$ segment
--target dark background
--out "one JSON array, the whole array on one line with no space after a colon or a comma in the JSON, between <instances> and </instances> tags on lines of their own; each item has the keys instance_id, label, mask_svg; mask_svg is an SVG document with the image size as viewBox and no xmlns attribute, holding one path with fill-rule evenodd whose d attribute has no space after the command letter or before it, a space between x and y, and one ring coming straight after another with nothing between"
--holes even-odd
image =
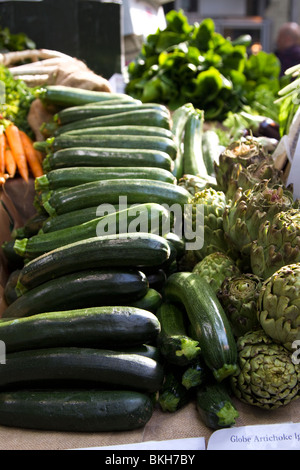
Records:
<instances>
[{"instance_id":1,"label":"dark background","mask_svg":"<svg viewBox=\"0 0 300 470\"><path fill-rule=\"evenodd\" d=\"M114 1L110 2L93 0L43 0L41 1L8 1L0 2L0 24L3 28L8 27L12 33L24 33L35 42L37 49L44 48L59 51L84 61L92 71L108 79L115 73L120 73L122 66L122 26L121 1Z\"/></svg>"}]
</instances>

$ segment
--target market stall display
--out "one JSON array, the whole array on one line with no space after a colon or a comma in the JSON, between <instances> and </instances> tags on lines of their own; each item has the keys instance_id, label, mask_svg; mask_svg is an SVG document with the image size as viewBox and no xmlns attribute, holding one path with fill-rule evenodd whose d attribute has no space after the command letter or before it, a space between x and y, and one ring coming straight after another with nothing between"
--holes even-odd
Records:
<instances>
[{"instance_id":1,"label":"market stall display","mask_svg":"<svg viewBox=\"0 0 300 470\"><path fill-rule=\"evenodd\" d=\"M122 94L61 85L46 85L33 91L44 109L53 109L50 118L40 129L44 139L34 141L32 148L39 153L43 174L32 174L27 184L33 185L32 217L13 221L8 234L1 236L1 255L4 259L3 296L1 306L0 339L7 341L6 372L1 378L0 385L13 388L0 396L0 426L58 432L98 433L117 432L112 442L118 442L118 432L130 433L120 439L141 439L140 434L158 423L174 423L179 419L193 422L183 435L210 435L213 431L253 420L273 422L293 410L298 421L297 402L300 391L300 368L294 356L292 342L300 340L298 300L299 268L297 226L299 204L267 146L250 133L220 149L220 133L208 126L207 111L187 100L172 111L166 104ZM102 404L98 414L91 419L94 401ZM285 219L293 221L293 234L286 230ZM35 420L29 422L23 408L27 406ZM70 398L83 413L78 415L70 404ZM274 305L283 305L289 298L285 309L274 309ZM76 389L67 395L65 390L74 385ZM102 330L99 335L93 321ZM21 367L21 375L13 372ZM47 406L38 406L44 399ZM15 180L23 178L20 171Z\"/></svg>"}]
</instances>

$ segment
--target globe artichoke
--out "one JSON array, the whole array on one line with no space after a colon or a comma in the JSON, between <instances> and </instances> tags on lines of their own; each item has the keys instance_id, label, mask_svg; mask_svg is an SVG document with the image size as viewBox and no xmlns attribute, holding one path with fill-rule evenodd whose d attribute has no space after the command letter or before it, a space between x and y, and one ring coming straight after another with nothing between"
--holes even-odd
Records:
<instances>
[{"instance_id":1,"label":"globe artichoke","mask_svg":"<svg viewBox=\"0 0 300 470\"><path fill-rule=\"evenodd\" d=\"M222 252L217 251L212 253L208 255L201 261L196 264L193 269L193 272L199 275L205 279L207 283L211 285L215 292L217 293L221 286L224 280L228 277L236 276L240 274L240 270L239 269L232 258L226 254Z\"/></svg>"},{"instance_id":2,"label":"globe artichoke","mask_svg":"<svg viewBox=\"0 0 300 470\"><path fill-rule=\"evenodd\" d=\"M271 156L266 155L264 160L255 162L246 167L245 167L240 163L235 164L232 169L226 192L227 199L230 200L234 198L237 190L241 188L244 190L252 188L255 184L260 182L263 180L268 180L270 184L283 184L282 172L275 167L275 162Z\"/></svg>"},{"instance_id":3,"label":"globe artichoke","mask_svg":"<svg viewBox=\"0 0 300 470\"><path fill-rule=\"evenodd\" d=\"M223 225L225 236L229 244L238 250L244 266L244 271L250 271L250 255L252 243L257 240L261 225L268 220L271 221L278 212L285 211L290 209L299 207L299 201L294 201L293 194L290 190L282 185L269 185L268 180L264 180L259 183L255 184L253 188L244 191L238 190L235 198L230 205L225 208L224 212Z\"/></svg>"},{"instance_id":4,"label":"globe artichoke","mask_svg":"<svg viewBox=\"0 0 300 470\"><path fill-rule=\"evenodd\" d=\"M192 219L192 233L196 233L200 231L197 228L197 219L196 215L197 205L202 205L204 210L204 230L203 234L204 238L202 241L202 248L195 250L195 254L198 260L202 260L207 255L216 251L226 252L228 248L224 235L223 224L223 214L227 204L225 195L222 191L218 191L213 188L206 188L201 191L197 192L192 201L193 208Z\"/></svg>"},{"instance_id":5,"label":"globe artichoke","mask_svg":"<svg viewBox=\"0 0 300 470\"><path fill-rule=\"evenodd\" d=\"M292 209L277 213L271 221L266 221L259 232L257 240L252 244L250 257L252 272L264 279L268 278L283 266L300 262L300 209Z\"/></svg>"},{"instance_id":6,"label":"globe artichoke","mask_svg":"<svg viewBox=\"0 0 300 470\"><path fill-rule=\"evenodd\" d=\"M262 329L252 332L248 332L237 340L238 354L238 371L235 375L231 377L231 384L234 395L244 402L268 410L275 409L287 404L299 397L300 385L300 366L293 363L291 355L283 346L274 342Z\"/></svg>"},{"instance_id":7,"label":"globe artichoke","mask_svg":"<svg viewBox=\"0 0 300 470\"><path fill-rule=\"evenodd\" d=\"M257 315L257 303L262 285L262 279L251 273L245 273L243 274L225 279L217 294L219 299L230 322L233 332L236 337L242 336L249 331L253 330L259 326Z\"/></svg>"},{"instance_id":8,"label":"globe artichoke","mask_svg":"<svg viewBox=\"0 0 300 470\"><path fill-rule=\"evenodd\" d=\"M232 180L232 173L236 165L241 165L242 168L246 168L253 163L259 163L265 161L266 156L260 144L252 138L248 138L239 141L235 141L226 148L221 154L219 158L219 163L214 165L216 179L219 189L223 191L226 195L229 185Z\"/></svg>"},{"instance_id":9,"label":"globe artichoke","mask_svg":"<svg viewBox=\"0 0 300 470\"><path fill-rule=\"evenodd\" d=\"M293 349L293 341L300 341L300 263L296 263L290 265L284 266L277 271L263 283L258 301L258 318L262 328L273 340L279 343L291 352Z\"/></svg>"}]
</instances>

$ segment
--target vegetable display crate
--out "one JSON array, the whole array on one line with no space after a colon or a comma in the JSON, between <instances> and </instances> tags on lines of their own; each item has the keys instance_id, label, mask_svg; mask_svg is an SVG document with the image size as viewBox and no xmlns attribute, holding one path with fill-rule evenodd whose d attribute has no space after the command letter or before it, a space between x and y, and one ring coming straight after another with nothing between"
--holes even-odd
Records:
<instances>
[{"instance_id":1,"label":"vegetable display crate","mask_svg":"<svg viewBox=\"0 0 300 470\"><path fill-rule=\"evenodd\" d=\"M125 444L134 444L177 439L204 438L207 443L213 432L203 424L197 412L195 401L175 413L163 412L157 407L148 423L142 428L134 431L118 432L84 433L28 430L10 427L0 426L0 450L61 450L116 446L121 446ZM32 200L34 192L33 181L27 185L22 181L17 179L10 182L0 195L0 243L10 239L11 231L22 224L32 211ZM240 415L236 422L236 426L269 425L291 422L295 423L300 422L300 407L297 401L276 410L268 411L246 405L235 399L235 405ZM3 287L7 279L8 273L2 253L0 251L0 315L6 306L3 297ZM5 366L0 363L0 368Z\"/></svg>"}]
</instances>

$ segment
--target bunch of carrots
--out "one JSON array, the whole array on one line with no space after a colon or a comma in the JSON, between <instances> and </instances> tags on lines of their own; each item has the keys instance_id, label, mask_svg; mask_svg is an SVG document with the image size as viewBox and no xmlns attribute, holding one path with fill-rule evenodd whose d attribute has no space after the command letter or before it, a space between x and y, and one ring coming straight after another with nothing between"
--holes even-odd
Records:
<instances>
[{"instance_id":1,"label":"bunch of carrots","mask_svg":"<svg viewBox=\"0 0 300 470\"><path fill-rule=\"evenodd\" d=\"M42 160L42 154L34 148L32 139L23 131L16 126L13 122L2 119L0 121L0 186L3 185L8 178L13 178L17 172L27 183L29 179L30 172L34 178L43 175Z\"/></svg>"}]
</instances>

